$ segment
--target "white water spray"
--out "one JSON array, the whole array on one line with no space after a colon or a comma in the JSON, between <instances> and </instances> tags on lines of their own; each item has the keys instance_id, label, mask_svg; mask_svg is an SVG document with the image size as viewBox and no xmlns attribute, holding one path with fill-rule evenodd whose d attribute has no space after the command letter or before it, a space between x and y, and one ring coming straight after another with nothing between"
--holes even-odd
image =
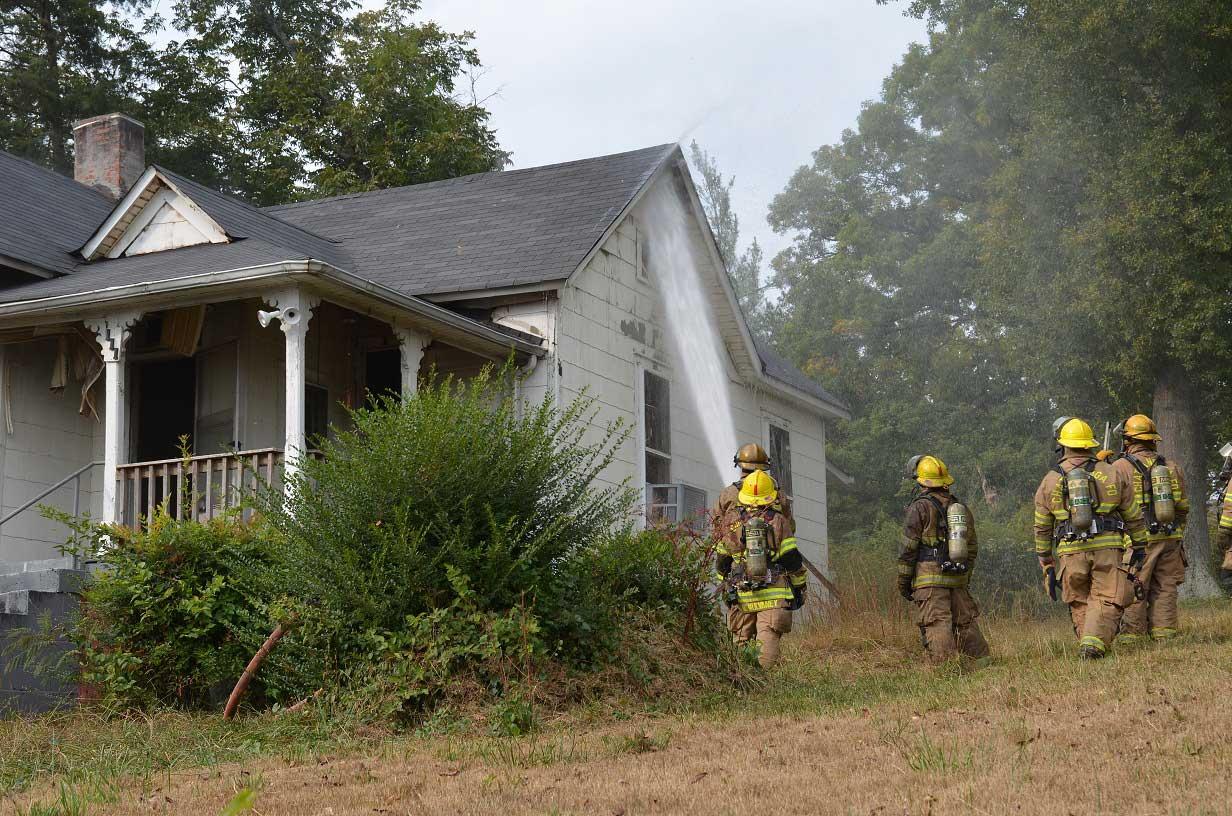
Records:
<instances>
[{"instance_id":1,"label":"white water spray","mask_svg":"<svg viewBox=\"0 0 1232 816\"><path fill-rule=\"evenodd\" d=\"M660 182L644 199L646 214L642 224L648 235L651 273L658 289L666 320L666 330L678 373L685 383L716 469L716 484L723 482L737 444L725 359L726 353L701 276L704 263L692 238L689 220L678 199L673 195L669 184Z\"/></svg>"}]
</instances>

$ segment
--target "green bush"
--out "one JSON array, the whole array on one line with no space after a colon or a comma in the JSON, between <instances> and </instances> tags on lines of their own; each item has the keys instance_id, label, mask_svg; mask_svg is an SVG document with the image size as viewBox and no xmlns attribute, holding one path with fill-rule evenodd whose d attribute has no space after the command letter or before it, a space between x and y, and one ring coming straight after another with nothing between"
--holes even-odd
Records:
<instances>
[{"instance_id":1,"label":"green bush","mask_svg":"<svg viewBox=\"0 0 1232 816\"><path fill-rule=\"evenodd\" d=\"M582 664L600 662L619 652L629 632L631 610L648 613L664 626L682 634L688 624L695 644L714 645L720 638L719 616L714 596L706 590L713 570L706 545L683 529L634 532L626 529L603 537L595 546L580 550L562 563L554 578L553 591L544 595L539 606L545 640L554 652Z\"/></svg>"},{"instance_id":2,"label":"green bush","mask_svg":"<svg viewBox=\"0 0 1232 816\"><path fill-rule=\"evenodd\" d=\"M351 429L317 442L323 457L305 460L288 486L289 498L268 490L259 500L261 510L283 538L275 558L281 593L307 604L323 605L356 629L399 629L407 618L451 605L458 596L451 572L465 576L474 605L481 610L502 610L533 603L550 591L560 562L594 545L627 518L635 498L629 489L596 489L595 478L611 461L624 433L618 423L595 431L592 401L581 399L559 412L550 402L534 405L520 403L509 386L510 370L487 370L468 383L448 379L424 386L413 400L384 399L351 414Z\"/></svg>"},{"instance_id":3,"label":"green bush","mask_svg":"<svg viewBox=\"0 0 1232 816\"><path fill-rule=\"evenodd\" d=\"M248 580L267 559L269 548L268 530L259 525L247 526L228 516L203 523L171 520L164 512L157 512L143 531L77 525L77 543L88 546L106 531L111 543L97 556L104 566L83 591L81 609L73 631L82 681L101 690L108 701L122 706L167 704L199 707L227 693L268 629L264 599L255 596Z\"/></svg>"},{"instance_id":4,"label":"green bush","mask_svg":"<svg viewBox=\"0 0 1232 816\"><path fill-rule=\"evenodd\" d=\"M260 668L245 705L289 704L311 696L351 716L386 722L413 722L440 705L482 703L496 733L520 733L533 726L535 701L567 698L582 687L610 690L613 681L643 690L672 676L677 684L698 679L685 663L723 667L725 642L714 600L705 589L710 568L706 544L684 531L634 533L630 525L634 494L623 487L597 487L596 480L624 436L620 425L597 426L591 400L579 399L565 409L517 402L510 368L486 371L470 382L441 379L407 401L385 399L351 414L349 430L316 442L324 456L305 460L284 494L270 486L252 499L259 520L248 526L233 517L202 523L174 520L157 511L145 530L105 529L77 521L72 548L93 550L103 565L71 630L83 679L119 706L217 706L276 624L290 627ZM108 548L95 547L104 532L113 540Z\"/></svg>"}]
</instances>

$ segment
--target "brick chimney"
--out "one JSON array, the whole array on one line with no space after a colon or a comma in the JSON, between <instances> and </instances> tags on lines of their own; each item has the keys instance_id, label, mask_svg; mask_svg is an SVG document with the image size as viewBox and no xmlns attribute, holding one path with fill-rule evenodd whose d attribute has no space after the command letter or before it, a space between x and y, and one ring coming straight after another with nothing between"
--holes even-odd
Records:
<instances>
[{"instance_id":1,"label":"brick chimney","mask_svg":"<svg viewBox=\"0 0 1232 816\"><path fill-rule=\"evenodd\" d=\"M139 122L121 113L111 113L75 122L73 130L75 154L74 176L77 181L99 190L115 200L120 199L139 178L145 169L144 142L144 126Z\"/></svg>"}]
</instances>

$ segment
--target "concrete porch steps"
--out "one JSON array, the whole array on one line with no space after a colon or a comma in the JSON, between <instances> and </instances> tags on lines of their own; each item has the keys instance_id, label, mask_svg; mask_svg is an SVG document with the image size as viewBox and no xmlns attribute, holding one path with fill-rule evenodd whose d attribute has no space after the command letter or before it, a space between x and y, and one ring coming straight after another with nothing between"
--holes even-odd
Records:
<instances>
[{"instance_id":1,"label":"concrete porch steps","mask_svg":"<svg viewBox=\"0 0 1232 816\"><path fill-rule=\"evenodd\" d=\"M0 651L32 633L36 633L49 623L53 625L64 622L77 611L79 600L78 593L90 574L74 567L73 558L0 564ZM0 716L45 711L75 704L77 689L64 679L21 666L13 666L10 670L0 671ZM71 647L67 641L59 640L41 648L37 662L44 664L56 664Z\"/></svg>"}]
</instances>

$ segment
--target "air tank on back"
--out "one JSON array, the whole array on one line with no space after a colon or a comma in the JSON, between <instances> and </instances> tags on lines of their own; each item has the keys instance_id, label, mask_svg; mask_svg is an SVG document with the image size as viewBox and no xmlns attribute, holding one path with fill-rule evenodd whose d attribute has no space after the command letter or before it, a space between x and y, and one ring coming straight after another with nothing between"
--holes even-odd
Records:
<instances>
[{"instance_id":1,"label":"air tank on back","mask_svg":"<svg viewBox=\"0 0 1232 816\"><path fill-rule=\"evenodd\" d=\"M745 574L751 580L756 582L765 580L769 567L768 562L769 528L767 523L763 518L753 517L744 524L745 564Z\"/></svg>"},{"instance_id":2,"label":"air tank on back","mask_svg":"<svg viewBox=\"0 0 1232 816\"><path fill-rule=\"evenodd\" d=\"M1069 500L1069 505L1068 509L1071 528L1078 533L1090 532L1094 519L1093 499L1091 481L1089 473L1083 467L1077 467L1069 471L1065 476L1066 484Z\"/></svg>"},{"instance_id":3,"label":"air tank on back","mask_svg":"<svg viewBox=\"0 0 1232 816\"><path fill-rule=\"evenodd\" d=\"M969 554L970 532L970 517L967 508L960 502L955 501L950 504L946 510L948 533L948 561L956 563L963 563L967 561Z\"/></svg>"},{"instance_id":4,"label":"air tank on back","mask_svg":"<svg viewBox=\"0 0 1232 816\"><path fill-rule=\"evenodd\" d=\"M1172 524L1175 520L1175 506L1170 469L1162 463L1156 463L1150 470L1150 477L1152 501L1152 510L1155 521L1161 524Z\"/></svg>"}]
</instances>

